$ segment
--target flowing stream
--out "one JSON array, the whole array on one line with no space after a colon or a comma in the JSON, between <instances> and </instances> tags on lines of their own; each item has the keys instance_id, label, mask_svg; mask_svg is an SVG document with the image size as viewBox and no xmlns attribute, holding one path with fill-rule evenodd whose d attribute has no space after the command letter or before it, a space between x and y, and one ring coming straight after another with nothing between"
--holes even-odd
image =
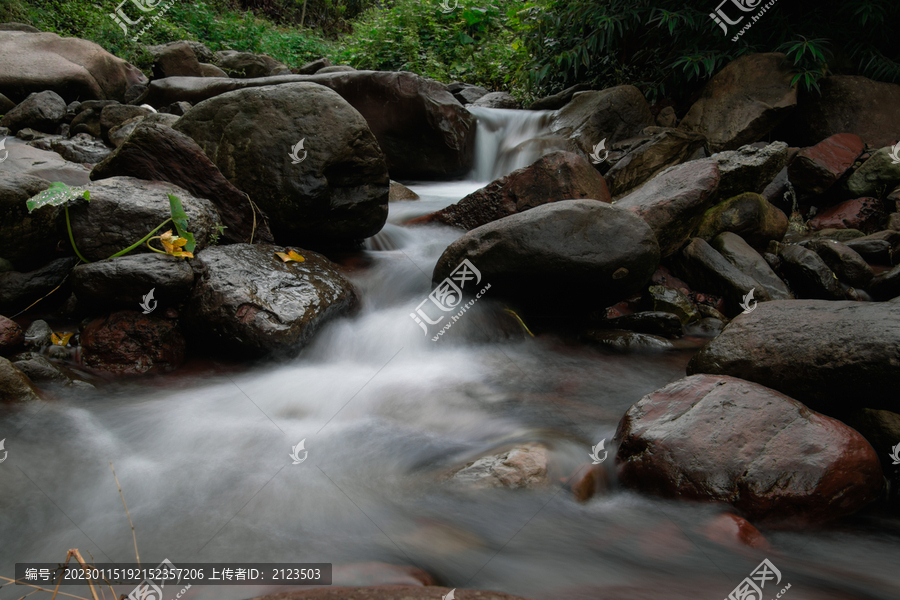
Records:
<instances>
[{"instance_id":1,"label":"flowing stream","mask_svg":"<svg viewBox=\"0 0 900 600\"><path fill-rule=\"evenodd\" d=\"M185 369L169 376L108 384L95 394L9 410L0 415L0 434L10 455L0 468L0 574L11 577L15 562L61 562L71 547L99 562L136 562L131 530L108 463L113 462L133 521L142 562L329 562L335 565L335 584L358 584L347 564L377 562L421 567L446 587L495 590L534 599L599 598L598 588L636 588L625 598L723 598L766 557L792 586L786 598L854 598L889 600L900 597L897 522L871 515L856 517L849 526L789 532L763 532L772 547L768 552L713 543L705 533L722 508L661 500L619 489L581 504L557 484L543 490L476 490L438 480L447 469L524 442L540 442L551 448L553 482L563 481L587 461L591 446L605 438L608 451L619 418L642 396L682 376L691 350L625 356L610 354L555 336L530 337L488 294L436 343L409 316L431 290L431 273L440 254L460 233L441 227L404 228L401 223L452 203L494 178L531 162L552 145L543 113L479 109L478 164L468 180L410 185L422 200L392 204L389 222L360 255L344 260L364 302L359 315L328 324L296 360ZM236 600L271 592L273 588L193 586L185 597ZM309 458L296 466L288 454L303 439ZM0 590L0 599L21 598L28 590L9 585ZM85 588L66 588L71 593L86 595ZM837 595L815 595L831 588Z\"/></svg>"}]
</instances>

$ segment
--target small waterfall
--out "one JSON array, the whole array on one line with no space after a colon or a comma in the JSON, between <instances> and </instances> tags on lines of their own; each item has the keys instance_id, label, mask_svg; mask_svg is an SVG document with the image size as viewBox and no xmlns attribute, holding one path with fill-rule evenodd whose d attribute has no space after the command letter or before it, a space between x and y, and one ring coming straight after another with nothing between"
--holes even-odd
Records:
<instances>
[{"instance_id":1,"label":"small waterfall","mask_svg":"<svg viewBox=\"0 0 900 600\"><path fill-rule=\"evenodd\" d=\"M565 142L563 138L550 134L549 127L552 117L552 111L535 111L485 108L470 105L466 108L477 117L477 127L475 157L475 164L467 179L482 182L490 182L515 170L527 166L545 154L554 150L565 149Z\"/></svg>"}]
</instances>

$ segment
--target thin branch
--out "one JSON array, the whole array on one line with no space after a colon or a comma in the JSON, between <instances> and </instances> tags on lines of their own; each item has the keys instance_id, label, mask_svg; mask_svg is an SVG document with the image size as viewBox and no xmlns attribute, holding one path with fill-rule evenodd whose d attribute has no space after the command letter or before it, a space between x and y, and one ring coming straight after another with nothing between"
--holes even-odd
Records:
<instances>
[{"instance_id":1,"label":"thin branch","mask_svg":"<svg viewBox=\"0 0 900 600\"><path fill-rule=\"evenodd\" d=\"M53 590L40 587L29 583L17 581L17 580L1 576L0 575L0 579L21 585L25 585L34 588L39 591L52 592L56 595L57 593L60 595L78 599L81 600L91 600L87 598Z\"/></svg>"},{"instance_id":2,"label":"thin branch","mask_svg":"<svg viewBox=\"0 0 900 600\"><path fill-rule=\"evenodd\" d=\"M136 534L131 517L126 504L122 490L114 470L113 464L110 461L110 466L120 494L126 513L132 532L135 549L137 564L138 562L139 567L141 566L138 552L138 548L136 540Z\"/></svg>"}]
</instances>

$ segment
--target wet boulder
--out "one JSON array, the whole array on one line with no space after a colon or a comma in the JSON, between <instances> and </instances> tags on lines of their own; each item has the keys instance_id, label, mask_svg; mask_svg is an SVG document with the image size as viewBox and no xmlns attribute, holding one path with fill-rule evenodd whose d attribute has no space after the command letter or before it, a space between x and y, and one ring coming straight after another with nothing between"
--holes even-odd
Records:
<instances>
[{"instance_id":1,"label":"wet boulder","mask_svg":"<svg viewBox=\"0 0 900 600\"><path fill-rule=\"evenodd\" d=\"M783 142L775 142L761 147L754 145L743 146L736 150L720 152L712 155L709 160L716 162L720 171L719 198L724 199L747 192L760 193L774 180L782 169L786 166L788 158L788 146Z\"/></svg>"},{"instance_id":2,"label":"wet boulder","mask_svg":"<svg viewBox=\"0 0 900 600\"><path fill-rule=\"evenodd\" d=\"M354 71L315 75L287 75L249 79L232 79L172 77L152 82L143 101L157 108L184 100L196 105L202 101L235 90L266 86L308 82L327 87L335 91L363 116L384 154L392 177L396 179L448 179L464 175L471 170L474 157L475 117L461 105L443 85L433 80L407 72Z\"/></svg>"},{"instance_id":3,"label":"wet boulder","mask_svg":"<svg viewBox=\"0 0 900 600\"><path fill-rule=\"evenodd\" d=\"M434 213L412 220L410 224L440 223L469 230L511 215L516 214L546 203L569 199L589 199L610 202L610 195L604 179L588 161L575 153L558 151L545 155L531 165L517 170L468 195L458 202Z\"/></svg>"},{"instance_id":4,"label":"wet boulder","mask_svg":"<svg viewBox=\"0 0 900 600\"><path fill-rule=\"evenodd\" d=\"M147 307L155 310L157 306L161 309L159 314L164 314L166 307L178 305L190 292L194 283L194 273L189 263L181 258L156 254L135 254L79 265L72 271L73 291L80 302L91 308L117 306L137 309L152 290L152 299L147 302Z\"/></svg>"},{"instance_id":5,"label":"wet boulder","mask_svg":"<svg viewBox=\"0 0 900 600\"><path fill-rule=\"evenodd\" d=\"M585 341L591 344L619 354L630 354L667 351L675 348L672 342L661 336L633 331L626 331L599 329L592 329L584 332L580 337Z\"/></svg>"},{"instance_id":6,"label":"wet boulder","mask_svg":"<svg viewBox=\"0 0 900 600\"><path fill-rule=\"evenodd\" d=\"M895 108L900 105L900 85L874 81L863 76L833 75L819 79L817 90L803 90L799 92L798 109L787 130L790 134L789 140L795 145L806 146L816 144L835 134L848 133L857 135L869 146L879 148L895 143L900 129L900 114Z\"/></svg>"},{"instance_id":7,"label":"wet boulder","mask_svg":"<svg viewBox=\"0 0 900 600\"><path fill-rule=\"evenodd\" d=\"M613 165L605 175L610 187L610 193L614 196L619 196L645 182L668 167L682 163L690 159L704 144L706 140L702 135L690 133L671 128L649 127L643 132L646 137L633 147Z\"/></svg>"},{"instance_id":8,"label":"wet boulder","mask_svg":"<svg viewBox=\"0 0 900 600\"><path fill-rule=\"evenodd\" d=\"M696 236L709 242L724 231L737 234L753 247L760 251L765 250L771 240L781 242L788 230L788 218L783 212L771 204L760 194L747 192L720 202L705 213L702 221L697 230Z\"/></svg>"},{"instance_id":9,"label":"wet boulder","mask_svg":"<svg viewBox=\"0 0 900 600\"><path fill-rule=\"evenodd\" d=\"M199 61L193 49L188 43L182 41L154 47L152 53L154 58L153 73L155 79L173 76L192 76L196 77L203 76Z\"/></svg>"},{"instance_id":10,"label":"wet boulder","mask_svg":"<svg viewBox=\"0 0 900 600\"><path fill-rule=\"evenodd\" d=\"M629 85L623 85L599 91L587 91L576 93L568 103L553 114L550 129L552 134L568 139L569 150L581 153L586 157L592 153L595 146L606 140L606 147L613 143L640 135L645 128L655 124L650 108L644 96L637 87Z\"/></svg>"},{"instance_id":11,"label":"wet boulder","mask_svg":"<svg viewBox=\"0 0 900 600\"><path fill-rule=\"evenodd\" d=\"M808 226L814 231L825 229L854 229L868 233L873 233L879 231L886 217L884 209L880 201L872 197L865 197L846 201L821 211L808 221Z\"/></svg>"},{"instance_id":12,"label":"wet boulder","mask_svg":"<svg viewBox=\"0 0 900 600\"><path fill-rule=\"evenodd\" d=\"M735 149L762 139L792 113L797 103L797 88L791 84L793 73L783 54L776 53L746 55L730 62L705 85L700 98L689 110L679 125L680 129L704 135L708 140L708 147L713 152ZM762 190L738 190L757 192Z\"/></svg>"},{"instance_id":13,"label":"wet boulder","mask_svg":"<svg viewBox=\"0 0 900 600\"><path fill-rule=\"evenodd\" d=\"M290 68L269 56L264 54L257 54L232 50L224 50L215 53L214 61L217 66L227 73L229 77L244 79L290 74Z\"/></svg>"},{"instance_id":14,"label":"wet boulder","mask_svg":"<svg viewBox=\"0 0 900 600\"><path fill-rule=\"evenodd\" d=\"M215 207L225 228L221 235L226 242L273 241L265 216L253 207L248 196L228 181L198 145L188 136L173 129L164 122L166 115L157 114L145 117L135 127L131 135L106 159L91 171L91 179L98 180L120 176L127 176L150 181L165 181L183 188L195 196L209 200Z\"/></svg>"},{"instance_id":15,"label":"wet boulder","mask_svg":"<svg viewBox=\"0 0 900 600\"><path fill-rule=\"evenodd\" d=\"M288 83L233 91L210 99L195 106L175 124L174 129L191 137L233 185L249 195L268 216L275 237L290 243L347 244L379 233L387 218L389 186L389 177L384 155L362 115L336 93L323 86L306 83Z\"/></svg>"},{"instance_id":16,"label":"wet boulder","mask_svg":"<svg viewBox=\"0 0 900 600\"><path fill-rule=\"evenodd\" d=\"M56 259L37 269L26 272L9 271L0 273L0 311L14 313L27 307L59 286L66 282L66 277L78 260L75 256ZM61 291L65 291L67 287L63 287Z\"/></svg>"},{"instance_id":17,"label":"wet boulder","mask_svg":"<svg viewBox=\"0 0 900 600\"><path fill-rule=\"evenodd\" d=\"M195 197L185 190L172 184L156 181L146 181L130 177L114 177L90 183L86 188L90 191L90 201L81 201L69 209L72 230L76 244L82 254L90 261L103 260L134 244L172 216L168 194L173 194L180 199L188 218L188 230L192 232L197 245L195 252L206 248L220 218L213 205L207 200ZM152 252L142 244L131 252ZM163 233L167 227L174 230L171 224L158 231L157 235Z\"/></svg>"},{"instance_id":18,"label":"wet boulder","mask_svg":"<svg viewBox=\"0 0 900 600\"><path fill-rule=\"evenodd\" d=\"M842 300L845 296L836 275L816 253L800 246L791 244L785 247L778 255L781 260L781 272L796 295L801 298L832 300Z\"/></svg>"},{"instance_id":19,"label":"wet boulder","mask_svg":"<svg viewBox=\"0 0 900 600\"><path fill-rule=\"evenodd\" d=\"M86 366L119 375L135 375L170 372L181 366L185 357L185 341L174 321L130 310L122 310L92 321L87 325L81 335L82 361Z\"/></svg>"},{"instance_id":20,"label":"wet boulder","mask_svg":"<svg viewBox=\"0 0 900 600\"><path fill-rule=\"evenodd\" d=\"M850 515L878 498L883 486L881 466L873 448L862 436L839 421L811 411L793 398L758 384L722 375L695 375L679 380L644 397L628 411L617 429L619 479L625 486L664 497L729 503L750 518L788 525L804 522L822 522Z\"/></svg>"},{"instance_id":21,"label":"wet boulder","mask_svg":"<svg viewBox=\"0 0 900 600\"><path fill-rule=\"evenodd\" d=\"M870 282L868 289L875 299L882 300L894 299L900 296L900 264L890 270L880 274Z\"/></svg>"},{"instance_id":22,"label":"wet boulder","mask_svg":"<svg viewBox=\"0 0 900 600\"><path fill-rule=\"evenodd\" d=\"M453 82L447 85L447 89L462 105L472 104L489 93L487 89L480 86L459 82Z\"/></svg>"},{"instance_id":23,"label":"wet boulder","mask_svg":"<svg viewBox=\"0 0 900 600\"><path fill-rule=\"evenodd\" d=\"M738 235L730 232L720 234L710 242L711 246L740 271L760 284L772 300L794 298L784 282L780 279L761 255Z\"/></svg>"},{"instance_id":24,"label":"wet boulder","mask_svg":"<svg viewBox=\"0 0 900 600\"><path fill-rule=\"evenodd\" d=\"M659 285L654 285L648 287L648 295L650 304L652 311L669 313L675 316L683 325L701 318L696 306L691 301L684 292L680 289Z\"/></svg>"},{"instance_id":25,"label":"wet boulder","mask_svg":"<svg viewBox=\"0 0 900 600\"><path fill-rule=\"evenodd\" d=\"M110 54L94 42L72 37L61 37L52 33L33 33L13 31L0 31L0 92L15 101L21 101L31 93L51 90L59 94L67 103L75 100L106 99L123 100L126 90L133 85L146 84L148 80L138 68Z\"/></svg>"},{"instance_id":26,"label":"wet boulder","mask_svg":"<svg viewBox=\"0 0 900 600\"><path fill-rule=\"evenodd\" d=\"M500 109L515 109L519 108L519 104L513 96L506 92L491 92L479 98L471 104L475 106Z\"/></svg>"},{"instance_id":27,"label":"wet boulder","mask_svg":"<svg viewBox=\"0 0 900 600\"><path fill-rule=\"evenodd\" d=\"M23 403L40 399L38 395L37 390L27 376L10 362L7 358L0 357L0 404L4 404Z\"/></svg>"},{"instance_id":28,"label":"wet boulder","mask_svg":"<svg viewBox=\"0 0 900 600\"><path fill-rule=\"evenodd\" d=\"M466 258L482 274L477 289L490 283L489 295L547 314L569 316L576 310L599 306L609 306L634 294L650 279L659 262L659 247L651 229L643 220L629 212L595 200L564 200L540 206L488 223L465 234L446 249L438 261L433 274L433 282L443 282Z\"/></svg>"},{"instance_id":29,"label":"wet boulder","mask_svg":"<svg viewBox=\"0 0 900 600\"><path fill-rule=\"evenodd\" d=\"M58 207L46 206L29 213L26 204L27 200L49 187L50 183L43 178L22 174L0 172L0 257L10 261L19 269L37 268L53 256L58 242L61 238L58 229L60 223L61 211Z\"/></svg>"},{"instance_id":30,"label":"wet boulder","mask_svg":"<svg viewBox=\"0 0 900 600\"><path fill-rule=\"evenodd\" d=\"M816 195L825 193L851 168L858 157L863 153L865 146L859 136L851 133L841 133L833 135L813 146L802 149L788 167L788 174L791 182L802 194Z\"/></svg>"},{"instance_id":31,"label":"wet boulder","mask_svg":"<svg viewBox=\"0 0 900 600\"><path fill-rule=\"evenodd\" d=\"M900 183L900 163L896 163L892 157L893 148L889 146L875 151L850 177L847 182L847 186L850 193L855 196L881 196L885 190L890 190ZM894 134L900 138L900 130Z\"/></svg>"},{"instance_id":32,"label":"wet boulder","mask_svg":"<svg viewBox=\"0 0 900 600\"><path fill-rule=\"evenodd\" d=\"M0 355L7 355L18 349L25 342L25 335L21 327L14 321L4 316L0 315Z\"/></svg>"},{"instance_id":33,"label":"wet boulder","mask_svg":"<svg viewBox=\"0 0 900 600\"><path fill-rule=\"evenodd\" d=\"M549 450L541 444L531 443L515 447L505 452L480 458L461 467L453 470L442 476L443 480L475 489L503 488L516 489L522 488L531 489L550 486L551 481L548 475Z\"/></svg>"},{"instance_id":34,"label":"wet boulder","mask_svg":"<svg viewBox=\"0 0 900 600\"><path fill-rule=\"evenodd\" d=\"M846 301L789 300L760 303L755 310L732 321L724 331L690 361L687 374L704 373L730 375L773 388L802 402L813 409L832 414L836 410L871 408L900 411L900 402L896 393L900 380L900 303L866 303Z\"/></svg>"},{"instance_id":35,"label":"wet boulder","mask_svg":"<svg viewBox=\"0 0 900 600\"><path fill-rule=\"evenodd\" d=\"M4 115L0 122L0 126L8 128L13 135L22 129L29 128L39 131L50 133L54 133L66 114L66 103L61 96L50 90L31 94L14 108Z\"/></svg>"},{"instance_id":36,"label":"wet boulder","mask_svg":"<svg viewBox=\"0 0 900 600\"><path fill-rule=\"evenodd\" d=\"M301 262L283 262L274 252L288 252L284 247L266 245L233 244L208 249L200 253L192 263L197 275L197 282L188 302L185 322L194 341L213 350L228 351L244 356L258 356L278 351L292 353L299 351L326 322L352 312L359 301L356 291L331 262L319 254L301 249L296 250L305 260Z\"/></svg>"},{"instance_id":37,"label":"wet boulder","mask_svg":"<svg viewBox=\"0 0 900 600\"><path fill-rule=\"evenodd\" d=\"M872 280L874 276L873 270L861 256L844 244L834 240L824 239L810 241L808 248L816 253L835 274L839 280L844 282L853 287L865 288Z\"/></svg>"},{"instance_id":38,"label":"wet boulder","mask_svg":"<svg viewBox=\"0 0 900 600\"><path fill-rule=\"evenodd\" d=\"M140 116L146 116L155 112L147 107L118 104L112 104L102 108L100 115L100 121L101 135L103 139L109 141L109 134L112 129L121 125L132 118Z\"/></svg>"},{"instance_id":39,"label":"wet boulder","mask_svg":"<svg viewBox=\"0 0 900 600\"><path fill-rule=\"evenodd\" d=\"M686 281L695 289L724 296L725 300L725 314L730 317L740 313L742 299L752 290L756 290L754 297L759 303L770 300L768 293L760 283L737 268L706 242L699 238L694 238L674 259L674 272Z\"/></svg>"},{"instance_id":40,"label":"wet boulder","mask_svg":"<svg viewBox=\"0 0 900 600\"><path fill-rule=\"evenodd\" d=\"M704 217L705 213L715 203L719 180L719 172L716 163L708 161L694 161L667 169L630 194L615 202L614 206L627 210L639 216L649 224L658 239L662 256L666 257L674 253L690 239Z\"/></svg>"}]
</instances>

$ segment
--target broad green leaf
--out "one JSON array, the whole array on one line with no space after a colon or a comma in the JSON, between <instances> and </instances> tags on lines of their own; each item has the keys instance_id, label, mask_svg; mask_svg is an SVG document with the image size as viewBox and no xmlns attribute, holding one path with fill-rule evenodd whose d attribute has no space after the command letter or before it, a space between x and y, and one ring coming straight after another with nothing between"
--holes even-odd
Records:
<instances>
[{"instance_id":1,"label":"broad green leaf","mask_svg":"<svg viewBox=\"0 0 900 600\"><path fill-rule=\"evenodd\" d=\"M171 210L172 220L175 225L176 230L179 236L187 240L187 242L184 246L184 251L191 254L196 247L196 243L193 234L187 230L188 226L188 217L179 198L171 194L168 194Z\"/></svg>"},{"instance_id":2,"label":"broad green leaf","mask_svg":"<svg viewBox=\"0 0 900 600\"><path fill-rule=\"evenodd\" d=\"M61 182L52 182L49 188L29 199L26 203L29 212L47 205L58 206L79 198L89 199L89 191L76 187L70 187Z\"/></svg>"}]
</instances>

